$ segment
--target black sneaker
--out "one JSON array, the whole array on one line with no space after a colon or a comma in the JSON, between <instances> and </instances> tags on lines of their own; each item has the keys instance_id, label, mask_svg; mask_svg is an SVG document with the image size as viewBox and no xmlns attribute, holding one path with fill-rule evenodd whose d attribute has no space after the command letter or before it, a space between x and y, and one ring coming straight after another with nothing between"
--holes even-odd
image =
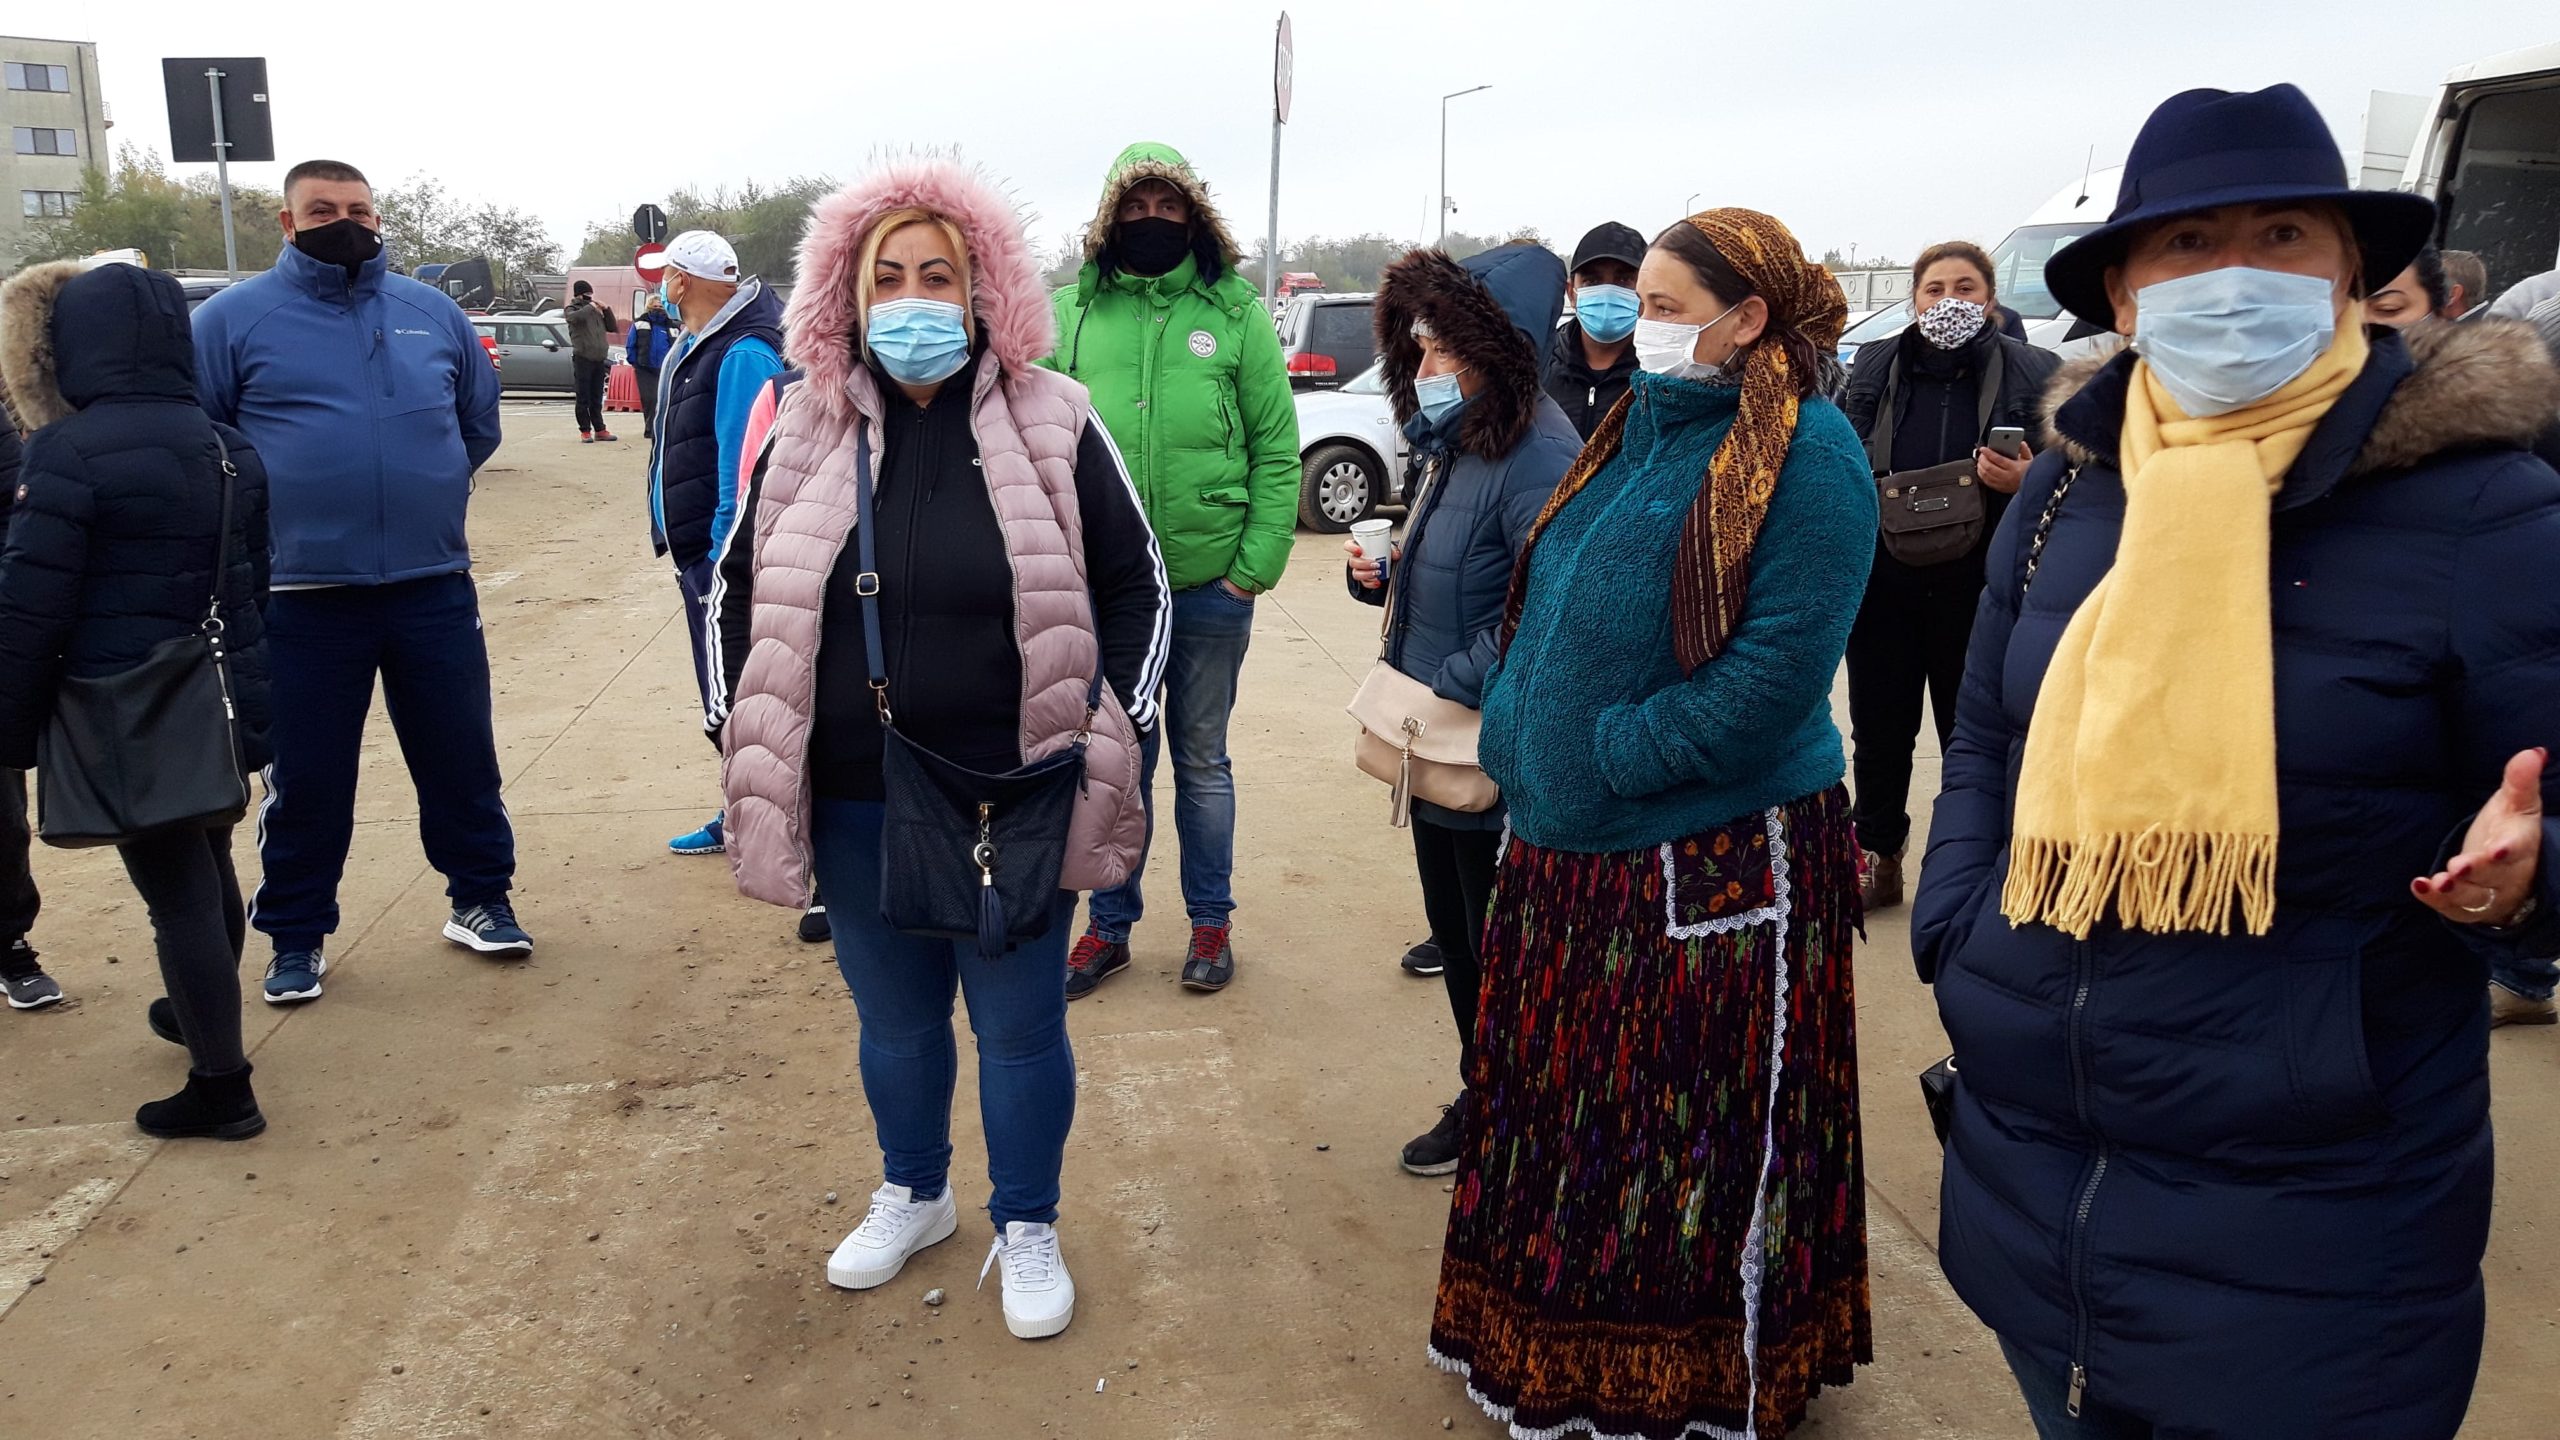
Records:
<instances>
[{"instance_id":1,"label":"black sneaker","mask_svg":"<svg viewBox=\"0 0 2560 1440\"><path fill-rule=\"evenodd\" d=\"M1129 947L1125 942L1108 942L1088 932L1076 944L1069 956L1065 995L1071 1000L1091 994L1107 978L1127 968L1131 962Z\"/></svg>"},{"instance_id":2,"label":"black sneaker","mask_svg":"<svg viewBox=\"0 0 2560 1440\"><path fill-rule=\"evenodd\" d=\"M1183 969L1181 982L1184 987L1195 991L1212 992L1223 990L1233 981L1236 967L1236 955L1231 942L1231 927L1194 925L1190 955Z\"/></svg>"},{"instance_id":3,"label":"black sneaker","mask_svg":"<svg viewBox=\"0 0 2560 1440\"><path fill-rule=\"evenodd\" d=\"M800 941L813 944L824 943L832 938L830 922L827 909L822 897L815 898L798 921L797 936Z\"/></svg>"},{"instance_id":4,"label":"black sneaker","mask_svg":"<svg viewBox=\"0 0 2560 1440\"><path fill-rule=\"evenodd\" d=\"M1455 1102L1442 1107L1442 1116L1431 1130L1407 1143L1401 1152L1400 1165L1406 1172L1419 1176L1434 1177L1454 1173L1458 1168L1462 1151L1462 1131L1468 1106L1467 1093L1462 1092Z\"/></svg>"},{"instance_id":5,"label":"black sneaker","mask_svg":"<svg viewBox=\"0 0 2560 1440\"><path fill-rule=\"evenodd\" d=\"M0 996L4 996L9 1007L20 1010L38 1009L61 1003L65 997L59 985L41 969L36 952L22 938L0 952Z\"/></svg>"},{"instance_id":6,"label":"black sneaker","mask_svg":"<svg viewBox=\"0 0 2560 1440\"><path fill-rule=\"evenodd\" d=\"M1436 940L1428 939L1411 947L1403 957L1401 965L1406 974L1418 977L1432 977L1441 975L1445 969L1443 953Z\"/></svg>"}]
</instances>

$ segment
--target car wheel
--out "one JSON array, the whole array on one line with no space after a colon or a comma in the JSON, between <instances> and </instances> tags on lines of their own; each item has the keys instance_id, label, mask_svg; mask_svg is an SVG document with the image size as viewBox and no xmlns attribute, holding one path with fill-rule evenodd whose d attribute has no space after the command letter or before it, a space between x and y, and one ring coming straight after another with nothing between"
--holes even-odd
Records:
<instances>
[{"instance_id":1,"label":"car wheel","mask_svg":"<svg viewBox=\"0 0 2560 1440\"><path fill-rule=\"evenodd\" d=\"M1342 533L1374 512L1381 500L1383 487L1376 460L1364 449L1350 444L1329 444L1310 452L1303 463L1301 517L1306 526L1320 533Z\"/></svg>"}]
</instances>

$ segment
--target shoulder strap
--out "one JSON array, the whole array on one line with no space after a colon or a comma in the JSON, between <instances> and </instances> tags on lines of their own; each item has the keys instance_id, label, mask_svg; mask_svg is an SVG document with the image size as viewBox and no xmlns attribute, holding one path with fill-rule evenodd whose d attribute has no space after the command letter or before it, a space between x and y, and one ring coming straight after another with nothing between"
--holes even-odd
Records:
<instances>
[{"instance_id":1,"label":"shoulder strap","mask_svg":"<svg viewBox=\"0 0 2560 1440\"><path fill-rule=\"evenodd\" d=\"M1979 446L1986 441L2006 377L2005 338L1995 334L1979 380L1976 442Z\"/></svg>"},{"instance_id":2,"label":"shoulder strap","mask_svg":"<svg viewBox=\"0 0 2560 1440\"><path fill-rule=\"evenodd\" d=\"M2079 467L2075 465L2067 468L2041 513L2031 540L2018 596L2023 601L2039 567L2042 555L2063 504L2079 473Z\"/></svg>"},{"instance_id":3,"label":"shoulder strap","mask_svg":"<svg viewBox=\"0 0 2560 1440\"><path fill-rule=\"evenodd\" d=\"M219 625L221 609L227 586L231 526L237 472L218 427L213 431L222 479L222 494L219 523L217 529L212 591L209 600L207 618L208 624Z\"/></svg>"},{"instance_id":4,"label":"shoulder strap","mask_svg":"<svg viewBox=\"0 0 2560 1440\"><path fill-rule=\"evenodd\" d=\"M877 573L872 459L867 424L858 414L854 422L856 434L856 540L859 571L854 581L862 615L869 686L884 729L894 725L888 690L879 603L880 577Z\"/></svg>"}]
</instances>

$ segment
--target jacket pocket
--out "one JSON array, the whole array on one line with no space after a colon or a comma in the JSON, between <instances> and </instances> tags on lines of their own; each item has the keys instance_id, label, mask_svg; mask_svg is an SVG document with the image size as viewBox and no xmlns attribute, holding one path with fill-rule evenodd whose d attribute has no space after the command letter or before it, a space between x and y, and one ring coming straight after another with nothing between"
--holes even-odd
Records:
<instances>
[{"instance_id":1,"label":"jacket pocket","mask_svg":"<svg viewBox=\"0 0 2560 1440\"><path fill-rule=\"evenodd\" d=\"M1204 505L1215 507L1227 507L1242 509L1249 505L1249 493L1240 486L1221 486L1200 491L1200 499Z\"/></svg>"},{"instance_id":2,"label":"jacket pocket","mask_svg":"<svg viewBox=\"0 0 2560 1440\"><path fill-rule=\"evenodd\" d=\"M2340 953L2312 953L2288 958L2286 965L2287 1038L2294 1094L2294 1116L2302 1140L2320 1140L2364 1134L2387 1126L2392 1118L2372 1074L2364 1015L2362 946Z\"/></svg>"},{"instance_id":3,"label":"jacket pocket","mask_svg":"<svg viewBox=\"0 0 2560 1440\"><path fill-rule=\"evenodd\" d=\"M431 332L415 322L403 321L391 325L385 332L385 352L380 359L388 389L382 400L383 414L402 415L440 408L449 412L454 408L457 385L454 350L447 336Z\"/></svg>"}]
</instances>

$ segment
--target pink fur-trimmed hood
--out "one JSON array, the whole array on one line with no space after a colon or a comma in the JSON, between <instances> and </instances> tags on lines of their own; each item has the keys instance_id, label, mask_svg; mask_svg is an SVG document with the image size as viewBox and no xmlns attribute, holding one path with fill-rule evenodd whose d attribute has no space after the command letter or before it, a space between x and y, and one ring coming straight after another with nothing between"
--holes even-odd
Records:
<instances>
[{"instance_id":1,"label":"pink fur-trimmed hood","mask_svg":"<svg viewBox=\"0 0 2560 1440\"><path fill-rule=\"evenodd\" d=\"M851 405L847 385L858 362L857 262L864 241L882 216L912 206L948 219L958 226L970 250L973 312L995 357L1009 373L1023 373L1054 350L1055 330L1048 290L1014 204L983 171L949 156L926 154L895 157L817 204L798 252L797 283L785 314L788 362L805 372L815 402L831 410Z\"/></svg>"}]
</instances>

